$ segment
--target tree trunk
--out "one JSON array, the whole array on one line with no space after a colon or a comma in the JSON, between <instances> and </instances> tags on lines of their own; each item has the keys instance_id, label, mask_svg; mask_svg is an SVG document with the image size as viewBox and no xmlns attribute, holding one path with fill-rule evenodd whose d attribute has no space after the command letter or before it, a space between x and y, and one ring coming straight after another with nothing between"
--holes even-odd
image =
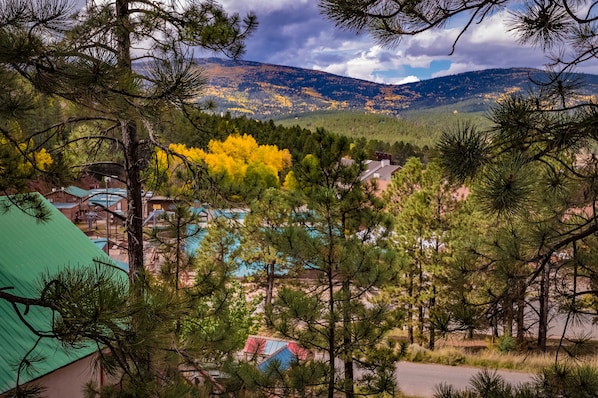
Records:
<instances>
[{"instance_id":1,"label":"tree trunk","mask_svg":"<svg viewBox=\"0 0 598 398\"><path fill-rule=\"evenodd\" d=\"M435 349L435 328L431 321L429 324L429 342L428 347L431 351ZM435 301L436 289L434 285L432 289L433 289L432 296L429 300L429 310L431 314L434 309L435 305Z\"/></svg>"},{"instance_id":2,"label":"tree trunk","mask_svg":"<svg viewBox=\"0 0 598 398\"><path fill-rule=\"evenodd\" d=\"M513 323L514 317L513 298L513 294L510 285L513 281L510 281L506 292L503 301L503 336L513 336Z\"/></svg>"},{"instance_id":3,"label":"tree trunk","mask_svg":"<svg viewBox=\"0 0 598 398\"><path fill-rule=\"evenodd\" d=\"M352 347L353 343L352 338L352 324L351 315L349 307L351 296L350 281L343 281L343 337L344 367L344 390L346 398L351 398L355 397L354 386L353 351Z\"/></svg>"},{"instance_id":4,"label":"tree trunk","mask_svg":"<svg viewBox=\"0 0 598 398\"><path fill-rule=\"evenodd\" d=\"M540 289L538 301L539 309L539 318L538 331L537 346L545 353L547 346L548 318L549 296L549 274L548 276L549 268L545 263L541 272L540 285Z\"/></svg>"},{"instance_id":5,"label":"tree trunk","mask_svg":"<svg viewBox=\"0 0 598 398\"><path fill-rule=\"evenodd\" d=\"M266 289L265 304L268 308L271 305L273 297L274 284L275 274L274 276L275 265L275 261L273 261L267 264L267 282Z\"/></svg>"},{"instance_id":6,"label":"tree trunk","mask_svg":"<svg viewBox=\"0 0 598 398\"><path fill-rule=\"evenodd\" d=\"M335 305L333 293L334 289L334 283L332 273L331 271L327 276L328 280L329 297L328 308L330 316L328 327L328 345L327 350L328 354L329 368L328 393L328 398L334 398L335 390L335 374L336 370L335 363L336 340L335 327L336 327L333 315L335 310Z\"/></svg>"},{"instance_id":7,"label":"tree trunk","mask_svg":"<svg viewBox=\"0 0 598 398\"><path fill-rule=\"evenodd\" d=\"M142 188L140 176L139 141L137 133L137 126L134 120L126 119L121 121L122 138L124 153L124 170L128 201L126 224L128 249L129 273L129 279L132 285L142 288L145 284L143 237L143 221L141 192ZM132 62L131 58L130 21L129 0L116 0L116 12L120 25L116 30L117 70L120 75L122 85L130 85L132 80Z\"/></svg>"},{"instance_id":8,"label":"tree trunk","mask_svg":"<svg viewBox=\"0 0 598 398\"><path fill-rule=\"evenodd\" d=\"M407 324L408 340L410 344L414 344L414 335L413 320L414 316L413 309L414 305L410 302L407 307L407 314L406 318L407 320ZM413 298L414 285L413 282L413 275L409 275L409 280L408 295L409 299Z\"/></svg>"},{"instance_id":9,"label":"tree trunk","mask_svg":"<svg viewBox=\"0 0 598 398\"><path fill-rule=\"evenodd\" d=\"M525 300L526 286L523 280L518 280L517 299L516 321L517 325L517 333L516 340L519 347L522 347L525 341L525 305L526 307Z\"/></svg>"},{"instance_id":10,"label":"tree trunk","mask_svg":"<svg viewBox=\"0 0 598 398\"><path fill-rule=\"evenodd\" d=\"M424 292L424 278L422 266L421 262L418 262L418 294L417 292L418 298L417 302L418 318L418 323L417 327L418 331L418 338L421 342L424 338L424 331L425 313L425 309L421 297L422 292Z\"/></svg>"},{"instance_id":11,"label":"tree trunk","mask_svg":"<svg viewBox=\"0 0 598 398\"><path fill-rule=\"evenodd\" d=\"M138 147L139 143L137 136L137 127L131 122L123 122L122 128L125 157L125 176L127 189L128 203L126 223L128 249L129 271L129 279L132 284L142 289L145 285L144 253L143 236L142 201L141 196L142 185L141 185Z\"/></svg>"}]
</instances>

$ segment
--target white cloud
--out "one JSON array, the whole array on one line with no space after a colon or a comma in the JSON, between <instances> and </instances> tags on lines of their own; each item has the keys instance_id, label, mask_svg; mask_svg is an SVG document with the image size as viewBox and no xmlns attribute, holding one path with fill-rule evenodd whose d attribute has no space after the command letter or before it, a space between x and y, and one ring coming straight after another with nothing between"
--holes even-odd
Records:
<instances>
[{"instance_id":1,"label":"white cloud","mask_svg":"<svg viewBox=\"0 0 598 398\"><path fill-rule=\"evenodd\" d=\"M399 85L404 84L418 82L422 80L416 76L412 75L411 75L406 77L395 79L389 79L386 83L390 84Z\"/></svg>"},{"instance_id":2,"label":"white cloud","mask_svg":"<svg viewBox=\"0 0 598 398\"><path fill-rule=\"evenodd\" d=\"M246 13L253 10L258 16L258 20L260 14L262 15L271 13L275 11L281 11L303 7L310 4L310 0L278 0L274 1L252 0L220 0L218 1L226 11L233 12Z\"/></svg>"},{"instance_id":3,"label":"white cloud","mask_svg":"<svg viewBox=\"0 0 598 398\"><path fill-rule=\"evenodd\" d=\"M354 78L387 84L401 84L419 81L418 77L413 75L407 76L401 75L404 64L403 57L389 55L384 48L375 45L357 53L351 58L347 58L341 62L323 65L317 64L312 65L312 69L319 70L334 74L348 76Z\"/></svg>"},{"instance_id":4,"label":"white cloud","mask_svg":"<svg viewBox=\"0 0 598 398\"><path fill-rule=\"evenodd\" d=\"M432 73L432 77L439 77L457 74L467 72L485 69L489 69L489 66L481 65L470 63L463 63L453 62L448 69Z\"/></svg>"},{"instance_id":5,"label":"white cloud","mask_svg":"<svg viewBox=\"0 0 598 398\"><path fill-rule=\"evenodd\" d=\"M476 44L506 45L518 45L515 33L508 30L510 29L506 21L511 18L507 11L503 11L493 15L486 19L483 24L472 26L471 31L466 35L468 42Z\"/></svg>"}]
</instances>

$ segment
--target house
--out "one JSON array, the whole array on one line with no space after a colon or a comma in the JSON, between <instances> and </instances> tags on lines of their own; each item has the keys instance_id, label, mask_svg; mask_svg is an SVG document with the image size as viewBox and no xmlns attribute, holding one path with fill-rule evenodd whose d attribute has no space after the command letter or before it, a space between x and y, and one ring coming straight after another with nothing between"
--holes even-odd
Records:
<instances>
[{"instance_id":1,"label":"house","mask_svg":"<svg viewBox=\"0 0 598 398\"><path fill-rule=\"evenodd\" d=\"M247 340L243 351L245 356L245 360L252 360L256 362L258 369L262 372L267 372L270 368L275 367L281 371L285 371L290 368L293 362L308 360L312 355L309 351L299 346L296 342L268 337L258 336L249 336Z\"/></svg>"},{"instance_id":2,"label":"house","mask_svg":"<svg viewBox=\"0 0 598 398\"><path fill-rule=\"evenodd\" d=\"M127 191L123 188L100 188L88 190L89 195L86 201L90 209L95 209L100 210L107 209L112 213L124 215L127 208Z\"/></svg>"},{"instance_id":3,"label":"house","mask_svg":"<svg viewBox=\"0 0 598 398\"><path fill-rule=\"evenodd\" d=\"M83 343L79 348L67 349L56 339L49 337L39 338L31 329L51 331L52 313L47 309L32 305L27 308L19 303L15 307L5 299L0 299L0 397L11 393L18 386L45 386L44 396L50 398L66 397L73 398L83 397L84 384L91 381L101 386L105 379L102 371L96 365L97 346ZM36 194L49 214L49 220L42 222L11 204L11 197L0 197L0 207L8 209L0 214L0 289L15 296L26 298L38 298L40 274L54 274L66 267L75 268L88 267L94 264L94 260L99 260L107 267L112 267L113 262L54 206L40 195ZM126 273L114 267L114 277L126 279ZM32 365L25 370L26 362Z\"/></svg>"},{"instance_id":4,"label":"house","mask_svg":"<svg viewBox=\"0 0 598 398\"><path fill-rule=\"evenodd\" d=\"M164 196L155 195L145 196L145 201L146 205L145 208L144 217L149 217L155 212L166 212L171 211L178 202L176 199Z\"/></svg>"},{"instance_id":5,"label":"house","mask_svg":"<svg viewBox=\"0 0 598 398\"><path fill-rule=\"evenodd\" d=\"M365 160L364 163L365 169L360 176L361 181L376 181L379 192L384 191L392 179L392 175L401 168L401 166L392 164L390 159L386 158L379 160ZM347 165L351 165L354 160L347 158L343 158L342 164Z\"/></svg>"},{"instance_id":6,"label":"house","mask_svg":"<svg viewBox=\"0 0 598 398\"><path fill-rule=\"evenodd\" d=\"M52 203L57 208L69 219L74 222L83 220L85 214L87 209L84 203L87 199L89 195L88 191L75 186L71 186L59 189L53 188L52 191L44 195L48 201Z\"/></svg>"},{"instance_id":7,"label":"house","mask_svg":"<svg viewBox=\"0 0 598 398\"><path fill-rule=\"evenodd\" d=\"M362 181L366 181L377 180L378 190L381 191L385 190L389 183L391 182L392 176L396 171L400 169L400 165L392 165L390 159L384 159L380 160L365 160L366 169L360 177Z\"/></svg>"}]
</instances>

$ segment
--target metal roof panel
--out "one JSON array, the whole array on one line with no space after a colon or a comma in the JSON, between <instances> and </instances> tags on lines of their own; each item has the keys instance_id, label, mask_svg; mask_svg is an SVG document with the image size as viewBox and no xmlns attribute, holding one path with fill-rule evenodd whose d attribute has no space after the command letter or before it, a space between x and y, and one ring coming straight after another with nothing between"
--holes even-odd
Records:
<instances>
[{"instance_id":1,"label":"metal roof panel","mask_svg":"<svg viewBox=\"0 0 598 398\"><path fill-rule=\"evenodd\" d=\"M11 205L6 212L0 212L0 288L9 288L8 293L24 297L34 298L39 296L40 278L41 273L53 274L68 266L72 268L91 266L97 258L106 263L113 264L112 260L103 252L49 202L39 195L49 213L49 221L42 222ZM29 358L39 359L29 372L20 373L20 382L24 383L42 376L88 355L97 349L92 345L74 350L67 350L54 338L43 338L36 347L37 336L32 333L20 319L10 303L0 299L0 394L16 387L18 365L28 351L35 347L33 354ZM49 310L31 307L24 317L34 327L47 331L51 330L51 315ZM8 197L0 197L0 206L8 204ZM21 305L20 310L24 313L25 308Z\"/></svg>"}]
</instances>

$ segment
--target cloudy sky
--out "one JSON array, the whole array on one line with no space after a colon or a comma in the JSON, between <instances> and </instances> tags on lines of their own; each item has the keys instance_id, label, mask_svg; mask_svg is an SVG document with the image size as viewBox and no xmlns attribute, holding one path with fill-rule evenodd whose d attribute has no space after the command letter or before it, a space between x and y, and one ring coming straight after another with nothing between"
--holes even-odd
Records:
<instances>
[{"instance_id":1,"label":"cloudy sky","mask_svg":"<svg viewBox=\"0 0 598 398\"><path fill-rule=\"evenodd\" d=\"M227 11L243 14L250 10L255 11L260 24L258 30L247 42L247 49L244 60L315 69L341 75L383 83L398 84L469 71L493 68L524 67L542 68L548 61L539 50L521 47L503 24L505 14L497 14L482 25L474 25L468 33L461 38L453 55L449 55L453 41L459 31L457 27L449 27L441 32L427 33L407 39L394 48L382 48L365 34L357 36L353 33L338 29L320 13L315 0L219 0ZM597 69L580 70L580 72L598 73Z\"/></svg>"}]
</instances>

